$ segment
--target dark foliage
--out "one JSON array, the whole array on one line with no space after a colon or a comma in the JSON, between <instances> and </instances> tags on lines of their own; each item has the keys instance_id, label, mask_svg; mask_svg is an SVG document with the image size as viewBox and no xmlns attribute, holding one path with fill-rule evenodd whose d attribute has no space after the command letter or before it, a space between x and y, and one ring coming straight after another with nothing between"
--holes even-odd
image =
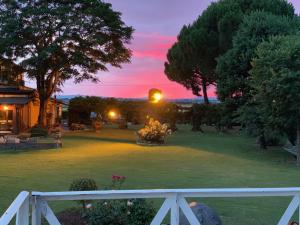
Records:
<instances>
[{"instance_id":1,"label":"dark foliage","mask_svg":"<svg viewBox=\"0 0 300 225\"><path fill-rule=\"evenodd\" d=\"M88 222L91 225L105 225L109 224L110 225L145 225L150 224L155 214L155 210L152 204L143 199L134 199L130 200L110 200L97 202L93 207L87 214Z\"/></svg>"}]
</instances>

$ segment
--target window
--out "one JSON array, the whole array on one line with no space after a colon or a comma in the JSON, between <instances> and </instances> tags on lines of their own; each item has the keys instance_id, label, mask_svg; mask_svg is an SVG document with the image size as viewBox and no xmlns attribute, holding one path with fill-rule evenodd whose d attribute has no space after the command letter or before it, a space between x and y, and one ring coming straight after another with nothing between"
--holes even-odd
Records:
<instances>
[{"instance_id":1,"label":"window","mask_svg":"<svg viewBox=\"0 0 300 225\"><path fill-rule=\"evenodd\" d=\"M7 130L12 130L13 128L13 110L0 110L0 131Z\"/></svg>"}]
</instances>

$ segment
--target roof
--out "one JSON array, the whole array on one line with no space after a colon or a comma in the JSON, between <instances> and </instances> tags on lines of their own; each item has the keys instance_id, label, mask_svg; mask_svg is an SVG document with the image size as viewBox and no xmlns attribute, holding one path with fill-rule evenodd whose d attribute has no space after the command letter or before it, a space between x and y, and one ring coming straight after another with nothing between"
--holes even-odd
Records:
<instances>
[{"instance_id":1,"label":"roof","mask_svg":"<svg viewBox=\"0 0 300 225\"><path fill-rule=\"evenodd\" d=\"M31 94L35 92L35 90L30 88L25 87L11 86L0 86L0 93L3 94Z\"/></svg>"},{"instance_id":2,"label":"roof","mask_svg":"<svg viewBox=\"0 0 300 225\"><path fill-rule=\"evenodd\" d=\"M14 63L12 59L8 59L1 56L0 57L0 64L2 64L11 68L15 71L18 72L22 73L23 72L24 72L23 68L15 63Z\"/></svg>"},{"instance_id":3,"label":"roof","mask_svg":"<svg viewBox=\"0 0 300 225\"><path fill-rule=\"evenodd\" d=\"M0 104L13 104L22 105L27 104L30 100L30 98L26 97L1 97L0 100Z\"/></svg>"}]
</instances>

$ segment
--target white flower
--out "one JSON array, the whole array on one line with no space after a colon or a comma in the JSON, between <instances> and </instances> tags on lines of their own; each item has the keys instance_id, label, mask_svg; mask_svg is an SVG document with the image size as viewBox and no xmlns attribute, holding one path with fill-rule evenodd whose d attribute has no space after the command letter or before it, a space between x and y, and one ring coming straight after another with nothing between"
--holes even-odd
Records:
<instances>
[{"instance_id":1,"label":"white flower","mask_svg":"<svg viewBox=\"0 0 300 225\"><path fill-rule=\"evenodd\" d=\"M129 201L127 201L127 206L132 206L133 204L133 202Z\"/></svg>"},{"instance_id":2,"label":"white flower","mask_svg":"<svg viewBox=\"0 0 300 225\"><path fill-rule=\"evenodd\" d=\"M92 208L92 204L87 204L86 207L86 209L88 209Z\"/></svg>"}]
</instances>

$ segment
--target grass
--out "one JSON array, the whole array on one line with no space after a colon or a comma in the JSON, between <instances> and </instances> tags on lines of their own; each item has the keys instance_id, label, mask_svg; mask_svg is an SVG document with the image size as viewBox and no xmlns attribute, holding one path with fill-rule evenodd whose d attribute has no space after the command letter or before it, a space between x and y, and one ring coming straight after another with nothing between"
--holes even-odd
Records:
<instances>
[{"instance_id":1,"label":"grass","mask_svg":"<svg viewBox=\"0 0 300 225\"><path fill-rule=\"evenodd\" d=\"M220 134L209 130L203 134L191 132L188 127L181 127L180 131L169 137L167 146L153 147L143 147L135 144L135 136L133 130L105 129L99 133L83 132L65 133L63 140L63 148L59 150L49 150L18 152L0 152L0 209L2 213L21 190L56 191L67 191L73 178L86 177L94 178L100 187L107 187L113 174L123 175L128 178L123 188L130 189L177 188L209 188L244 187L280 187L299 186L300 170L294 166L294 158L287 153L277 149L266 151L259 150L255 143L254 139L235 134ZM287 206L290 199L278 197L279 198L259 198L197 199L216 209L221 216L225 225L253 225L276 224ZM56 210L60 210L68 204L61 203L53 205Z\"/></svg>"}]
</instances>

